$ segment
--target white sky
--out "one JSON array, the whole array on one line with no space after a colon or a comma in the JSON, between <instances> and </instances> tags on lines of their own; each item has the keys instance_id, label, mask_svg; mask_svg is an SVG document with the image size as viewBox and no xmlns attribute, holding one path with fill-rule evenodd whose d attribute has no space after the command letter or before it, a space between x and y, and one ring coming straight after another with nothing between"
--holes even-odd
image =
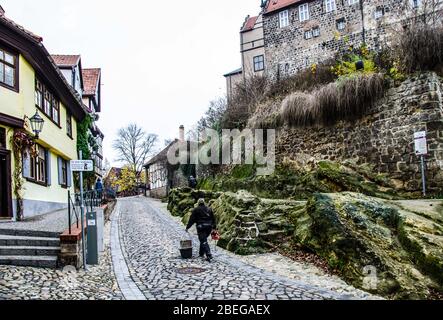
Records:
<instances>
[{"instance_id":1,"label":"white sky","mask_svg":"<svg viewBox=\"0 0 443 320\"><path fill-rule=\"evenodd\" d=\"M180 123L188 129L205 113L210 100L225 94L225 80L222 75L240 67L240 49L239 30L247 14L256 15L260 9L260 0L196 0L192 1L174 0L149 1L137 0L0 0L6 15L33 32L43 37L45 46L52 54L81 54L83 67L102 67L102 111L99 126L106 136L104 146L105 157L114 164L115 154L111 147L118 128L135 121L148 132L160 135L160 148L165 139L177 138Z\"/></svg>"}]
</instances>

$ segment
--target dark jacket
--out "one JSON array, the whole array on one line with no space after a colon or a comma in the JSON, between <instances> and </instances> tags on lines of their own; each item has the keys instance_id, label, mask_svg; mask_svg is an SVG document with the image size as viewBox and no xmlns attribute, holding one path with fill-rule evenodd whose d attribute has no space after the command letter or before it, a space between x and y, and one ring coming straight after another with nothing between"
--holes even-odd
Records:
<instances>
[{"instance_id":1,"label":"dark jacket","mask_svg":"<svg viewBox=\"0 0 443 320\"><path fill-rule=\"evenodd\" d=\"M212 226L213 229L216 229L216 222L214 214L211 208L208 207L204 205L199 205L198 207L194 209L188 223L187 228L188 229L189 229L195 224L197 224L197 226Z\"/></svg>"}]
</instances>

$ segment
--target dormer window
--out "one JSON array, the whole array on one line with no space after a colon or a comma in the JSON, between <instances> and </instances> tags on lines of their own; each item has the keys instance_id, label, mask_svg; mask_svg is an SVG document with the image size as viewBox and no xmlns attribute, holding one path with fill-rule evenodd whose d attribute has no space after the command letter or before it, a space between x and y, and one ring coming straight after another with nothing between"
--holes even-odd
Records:
<instances>
[{"instance_id":1,"label":"dormer window","mask_svg":"<svg viewBox=\"0 0 443 320\"><path fill-rule=\"evenodd\" d=\"M11 89L18 91L18 79L17 66L18 62L17 56L4 50L0 48L0 85L5 87Z\"/></svg>"},{"instance_id":2,"label":"dormer window","mask_svg":"<svg viewBox=\"0 0 443 320\"><path fill-rule=\"evenodd\" d=\"M285 10L279 13L279 24L280 28L284 28L288 26L289 24L289 11L287 10Z\"/></svg>"}]
</instances>

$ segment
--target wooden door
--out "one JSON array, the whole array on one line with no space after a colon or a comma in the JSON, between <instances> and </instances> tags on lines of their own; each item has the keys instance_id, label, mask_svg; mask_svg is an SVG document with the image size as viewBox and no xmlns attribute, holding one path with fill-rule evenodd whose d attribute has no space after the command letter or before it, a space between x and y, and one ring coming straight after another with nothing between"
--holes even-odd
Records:
<instances>
[{"instance_id":1,"label":"wooden door","mask_svg":"<svg viewBox=\"0 0 443 320\"><path fill-rule=\"evenodd\" d=\"M0 218L12 218L12 212L11 203L12 205L11 196L11 188L10 157L8 152L4 150L0 150Z\"/></svg>"}]
</instances>

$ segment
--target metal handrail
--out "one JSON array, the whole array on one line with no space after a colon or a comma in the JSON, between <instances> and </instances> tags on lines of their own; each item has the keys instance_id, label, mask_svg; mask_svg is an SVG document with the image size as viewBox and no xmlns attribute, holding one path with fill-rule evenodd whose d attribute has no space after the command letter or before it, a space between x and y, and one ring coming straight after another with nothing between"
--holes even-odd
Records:
<instances>
[{"instance_id":1,"label":"metal handrail","mask_svg":"<svg viewBox=\"0 0 443 320\"><path fill-rule=\"evenodd\" d=\"M79 227L79 215L76 209L76 205L75 204L72 200L71 193L69 189L68 192L68 219L69 231L69 235L73 234L72 233L72 211L75 215L76 219L76 225L78 229Z\"/></svg>"}]
</instances>

